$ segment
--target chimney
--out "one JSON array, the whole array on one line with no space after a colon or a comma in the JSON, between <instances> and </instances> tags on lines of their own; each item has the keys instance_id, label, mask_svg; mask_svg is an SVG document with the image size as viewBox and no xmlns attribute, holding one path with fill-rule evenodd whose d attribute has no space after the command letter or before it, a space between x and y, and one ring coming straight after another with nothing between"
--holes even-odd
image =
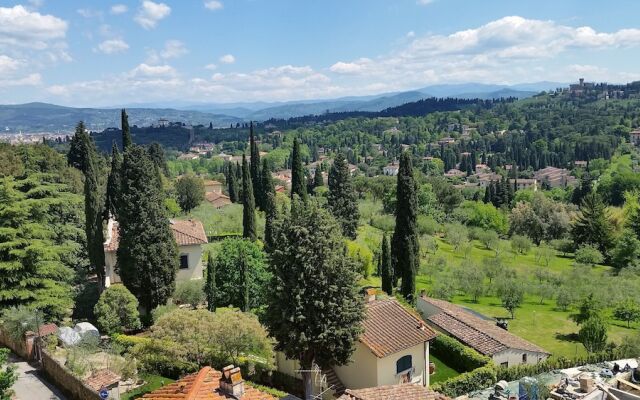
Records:
<instances>
[{"instance_id":1,"label":"chimney","mask_svg":"<svg viewBox=\"0 0 640 400\"><path fill-rule=\"evenodd\" d=\"M376 300L376 289L374 288L367 288L366 291L365 298L366 302L371 302Z\"/></svg>"},{"instance_id":2,"label":"chimney","mask_svg":"<svg viewBox=\"0 0 640 400\"><path fill-rule=\"evenodd\" d=\"M220 390L226 394L238 398L242 397L244 394L244 381L242 378L240 368L233 365L228 366L223 368L222 372L222 376L220 380Z\"/></svg>"}]
</instances>

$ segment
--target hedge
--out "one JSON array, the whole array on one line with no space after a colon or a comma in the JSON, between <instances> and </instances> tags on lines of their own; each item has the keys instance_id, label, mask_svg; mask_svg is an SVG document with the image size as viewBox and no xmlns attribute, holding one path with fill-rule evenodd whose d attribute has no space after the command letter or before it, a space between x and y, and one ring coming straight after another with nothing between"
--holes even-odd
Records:
<instances>
[{"instance_id":1,"label":"hedge","mask_svg":"<svg viewBox=\"0 0 640 400\"><path fill-rule=\"evenodd\" d=\"M431 389L453 398L478 390L482 390L495 384L496 380L496 370L492 361L487 365L470 371L449 379L443 382L432 385Z\"/></svg>"},{"instance_id":2,"label":"hedge","mask_svg":"<svg viewBox=\"0 0 640 400\"><path fill-rule=\"evenodd\" d=\"M129 350L129 349L138 344L144 343L148 343L151 339L145 337L133 336L122 334L115 334L111 335L111 340L116 344L122 346L125 351Z\"/></svg>"},{"instance_id":3,"label":"hedge","mask_svg":"<svg viewBox=\"0 0 640 400\"><path fill-rule=\"evenodd\" d=\"M443 334L439 334L430 345L430 352L440 359L444 361L450 366L459 371L469 372L481 367L485 366L491 362L491 359L466 346L457 340Z\"/></svg>"}]
</instances>

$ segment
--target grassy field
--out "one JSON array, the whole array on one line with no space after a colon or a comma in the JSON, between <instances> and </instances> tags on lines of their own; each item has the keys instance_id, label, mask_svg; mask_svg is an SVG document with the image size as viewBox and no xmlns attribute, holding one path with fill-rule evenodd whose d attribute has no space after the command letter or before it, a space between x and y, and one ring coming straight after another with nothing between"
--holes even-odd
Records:
<instances>
[{"instance_id":1,"label":"grassy field","mask_svg":"<svg viewBox=\"0 0 640 400\"><path fill-rule=\"evenodd\" d=\"M121 400L131 400L141 398L145 394L153 391L163 386L174 382L174 380L157 375L146 374L139 377L147 382L138 388L128 392L121 395Z\"/></svg>"},{"instance_id":2,"label":"grassy field","mask_svg":"<svg viewBox=\"0 0 640 400\"><path fill-rule=\"evenodd\" d=\"M429 357L430 361L435 363L436 368L434 374L430 376L429 380L431 384L444 381L452 377L459 375L461 373L450 367L442 361L432 354L430 354Z\"/></svg>"}]
</instances>

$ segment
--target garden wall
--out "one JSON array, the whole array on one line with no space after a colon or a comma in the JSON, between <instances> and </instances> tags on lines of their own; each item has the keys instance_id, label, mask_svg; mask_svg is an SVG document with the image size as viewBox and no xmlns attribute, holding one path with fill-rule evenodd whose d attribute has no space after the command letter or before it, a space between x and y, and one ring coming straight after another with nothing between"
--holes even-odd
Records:
<instances>
[{"instance_id":1,"label":"garden wall","mask_svg":"<svg viewBox=\"0 0 640 400\"><path fill-rule=\"evenodd\" d=\"M34 343L35 335L29 331L25 335L25 341L17 341L4 331L5 330L0 329L0 344L11 349L15 353L21 357L27 360L32 360L34 355Z\"/></svg>"},{"instance_id":2,"label":"garden wall","mask_svg":"<svg viewBox=\"0 0 640 400\"><path fill-rule=\"evenodd\" d=\"M100 400L99 394L74 375L73 375L71 371L61 364L48 354L46 350L42 349L42 369L49 380L57 387L72 399L79 400Z\"/></svg>"}]
</instances>

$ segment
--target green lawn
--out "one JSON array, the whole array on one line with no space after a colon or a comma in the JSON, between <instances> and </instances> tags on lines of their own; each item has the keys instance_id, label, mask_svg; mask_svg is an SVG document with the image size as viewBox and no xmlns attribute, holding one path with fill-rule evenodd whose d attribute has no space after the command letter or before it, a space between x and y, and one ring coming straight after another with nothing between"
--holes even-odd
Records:
<instances>
[{"instance_id":1,"label":"green lawn","mask_svg":"<svg viewBox=\"0 0 640 400\"><path fill-rule=\"evenodd\" d=\"M161 376L148 374L140 375L140 378L147 382L138 388L131 391L125 393L121 395L121 400L131 400L141 398L145 394L153 391L161 387L170 383L174 382L174 380L167 378Z\"/></svg>"},{"instance_id":2,"label":"green lawn","mask_svg":"<svg viewBox=\"0 0 640 400\"><path fill-rule=\"evenodd\" d=\"M435 363L436 368L434 374L430 376L429 380L430 384L444 381L448 379L456 376L460 374L459 372L449 366L432 354L430 352L429 357L430 361Z\"/></svg>"}]
</instances>

